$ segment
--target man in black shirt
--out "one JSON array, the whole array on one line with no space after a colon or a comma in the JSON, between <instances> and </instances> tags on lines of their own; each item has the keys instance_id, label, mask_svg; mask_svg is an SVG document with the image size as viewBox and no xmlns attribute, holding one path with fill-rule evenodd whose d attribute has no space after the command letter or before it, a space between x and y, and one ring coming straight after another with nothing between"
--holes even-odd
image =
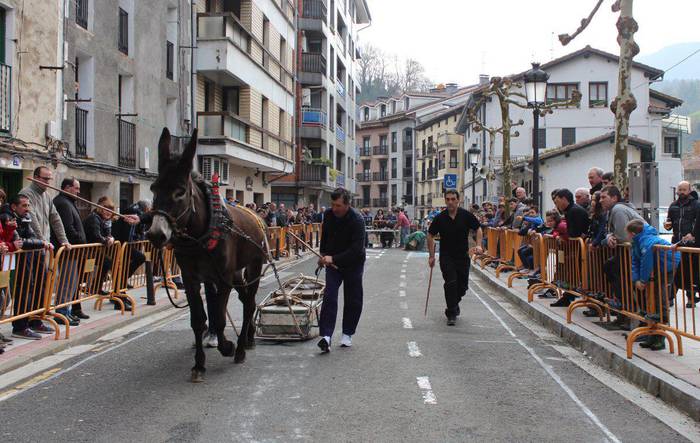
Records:
<instances>
[{"instance_id":1,"label":"man in black shirt","mask_svg":"<svg viewBox=\"0 0 700 443\"><path fill-rule=\"evenodd\" d=\"M459 193L455 190L447 190L445 194L446 209L436 216L430 226L428 238L429 258L428 264L432 268L435 263L435 236L440 235L440 268L445 282L444 287L447 308L445 312L447 319L447 325L455 325L456 317L460 314L459 303L468 289L468 280L470 265L468 246L470 231L476 231L476 252L480 254L483 235L479 221L474 215L459 206Z\"/></svg>"},{"instance_id":2,"label":"man in black shirt","mask_svg":"<svg viewBox=\"0 0 700 443\"><path fill-rule=\"evenodd\" d=\"M588 212L583 208L574 202L574 197L570 190L566 189L559 189L554 198L555 205L561 214L565 216L567 224L567 232L569 237L576 238L584 236L588 231L590 220Z\"/></svg>"},{"instance_id":3,"label":"man in black shirt","mask_svg":"<svg viewBox=\"0 0 700 443\"><path fill-rule=\"evenodd\" d=\"M317 264L326 267L326 287L319 321L320 339L318 345L324 354L329 352L337 314L337 303L339 287L344 283L344 304L341 347L351 347L352 337L359 322L363 304L363 293L362 280L366 256L365 247L365 226L363 218L357 211L350 207L350 193L341 187L331 193L332 207L324 213L320 249L322 257Z\"/></svg>"}]
</instances>

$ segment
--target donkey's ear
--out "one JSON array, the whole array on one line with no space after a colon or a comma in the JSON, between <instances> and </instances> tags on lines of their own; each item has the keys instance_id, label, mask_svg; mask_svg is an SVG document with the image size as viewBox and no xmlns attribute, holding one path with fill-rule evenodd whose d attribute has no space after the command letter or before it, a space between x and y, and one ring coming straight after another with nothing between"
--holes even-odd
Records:
<instances>
[{"instance_id":1,"label":"donkey's ear","mask_svg":"<svg viewBox=\"0 0 700 443\"><path fill-rule=\"evenodd\" d=\"M170 159L170 150L171 138L170 133L167 127L163 129L159 142L158 147L159 171Z\"/></svg>"},{"instance_id":2,"label":"donkey's ear","mask_svg":"<svg viewBox=\"0 0 700 443\"><path fill-rule=\"evenodd\" d=\"M183 152L181 159L181 163L185 166L191 169L193 166L193 161L196 153L197 143L197 129L195 128L192 133L190 140Z\"/></svg>"}]
</instances>

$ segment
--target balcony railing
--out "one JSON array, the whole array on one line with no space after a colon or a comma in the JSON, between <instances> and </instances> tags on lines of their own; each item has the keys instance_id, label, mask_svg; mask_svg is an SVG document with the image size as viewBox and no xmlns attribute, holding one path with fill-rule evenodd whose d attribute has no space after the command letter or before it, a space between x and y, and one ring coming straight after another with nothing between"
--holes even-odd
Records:
<instances>
[{"instance_id":1,"label":"balcony railing","mask_svg":"<svg viewBox=\"0 0 700 443\"><path fill-rule=\"evenodd\" d=\"M426 172L427 180L436 179L438 175L438 171L437 168L428 168Z\"/></svg>"},{"instance_id":2,"label":"balcony railing","mask_svg":"<svg viewBox=\"0 0 700 443\"><path fill-rule=\"evenodd\" d=\"M135 132L135 124L121 119L118 119L118 163L120 167L131 168L136 168L136 155Z\"/></svg>"},{"instance_id":3,"label":"balcony railing","mask_svg":"<svg viewBox=\"0 0 700 443\"><path fill-rule=\"evenodd\" d=\"M403 151L412 151L413 147L413 143L412 140L403 140L402 144L403 148Z\"/></svg>"},{"instance_id":4,"label":"balcony railing","mask_svg":"<svg viewBox=\"0 0 700 443\"><path fill-rule=\"evenodd\" d=\"M426 154L427 156L436 154L437 150L437 148L435 144L433 143L431 143L427 145L427 150Z\"/></svg>"},{"instance_id":5,"label":"balcony railing","mask_svg":"<svg viewBox=\"0 0 700 443\"><path fill-rule=\"evenodd\" d=\"M374 146L373 149L373 155L388 155L388 146Z\"/></svg>"},{"instance_id":6,"label":"balcony railing","mask_svg":"<svg viewBox=\"0 0 700 443\"><path fill-rule=\"evenodd\" d=\"M459 165L458 161L454 160L456 161L450 161L448 167L452 169L455 169L459 167Z\"/></svg>"},{"instance_id":7,"label":"balcony railing","mask_svg":"<svg viewBox=\"0 0 700 443\"><path fill-rule=\"evenodd\" d=\"M362 182L368 182L372 181L372 173L369 171L365 171L363 172L357 173L356 176L357 181Z\"/></svg>"},{"instance_id":8,"label":"balcony railing","mask_svg":"<svg viewBox=\"0 0 700 443\"><path fill-rule=\"evenodd\" d=\"M336 126L336 131L335 129L336 139L339 141L343 143L345 142L345 136L346 138L345 132L341 126L337 125Z\"/></svg>"},{"instance_id":9,"label":"balcony railing","mask_svg":"<svg viewBox=\"0 0 700 443\"><path fill-rule=\"evenodd\" d=\"M308 182L325 182L327 174L327 166L324 165L302 164L300 172L300 180Z\"/></svg>"},{"instance_id":10,"label":"balcony railing","mask_svg":"<svg viewBox=\"0 0 700 443\"><path fill-rule=\"evenodd\" d=\"M249 143L249 133L247 124L242 121L236 115L229 112L200 112L198 115L198 126L200 129L200 137L224 137L233 139L245 143Z\"/></svg>"},{"instance_id":11,"label":"balcony railing","mask_svg":"<svg viewBox=\"0 0 700 443\"><path fill-rule=\"evenodd\" d=\"M345 175L342 173L338 172L336 175L336 179L335 180L336 186L340 187L344 187L345 185Z\"/></svg>"},{"instance_id":12,"label":"balcony railing","mask_svg":"<svg viewBox=\"0 0 700 443\"><path fill-rule=\"evenodd\" d=\"M75 111L75 156L78 158L87 158L87 121L88 111L80 108L76 107Z\"/></svg>"},{"instance_id":13,"label":"balcony railing","mask_svg":"<svg viewBox=\"0 0 700 443\"><path fill-rule=\"evenodd\" d=\"M374 172L372 175L373 181L388 181L389 179L389 175L387 171L381 171L377 172Z\"/></svg>"},{"instance_id":14,"label":"balcony railing","mask_svg":"<svg viewBox=\"0 0 700 443\"><path fill-rule=\"evenodd\" d=\"M0 132L5 133L10 133L11 129L11 122L12 114L11 116L12 102L12 71L10 66L0 63Z\"/></svg>"},{"instance_id":15,"label":"balcony railing","mask_svg":"<svg viewBox=\"0 0 700 443\"><path fill-rule=\"evenodd\" d=\"M302 72L318 73L325 74L326 72L326 59L324 55L320 53L314 53L306 52L302 54Z\"/></svg>"},{"instance_id":16,"label":"balcony railing","mask_svg":"<svg viewBox=\"0 0 700 443\"><path fill-rule=\"evenodd\" d=\"M326 2L321 0L304 0L303 5L303 9L301 15L304 18L319 19L325 22L327 18L327 9Z\"/></svg>"},{"instance_id":17,"label":"balcony railing","mask_svg":"<svg viewBox=\"0 0 700 443\"><path fill-rule=\"evenodd\" d=\"M364 147L360 147L359 150L360 156L371 156L372 154L372 148L368 146L362 146Z\"/></svg>"},{"instance_id":18,"label":"balcony railing","mask_svg":"<svg viewBox=\"0 0 700 443\"><path fill-rule=\"evenodd\" d=\"M375 207L380 207L384 208L389 206L389 202L387 198L374 198L376 199L372 199L372 206Z\"/></svg>"},{"instance_id":19,"label":"balcony railing","mask_svg":"<svg viewBox=\"0 0 700 443\"><path fill-rule=\"evenodd\" d=\"M461 135L448 133L444 133L437 136L437 142L438 148L449 147L455 147L460 148L463 144Z\"/></svg>"},{"instance_id":20,"label":"balcony railing","mask_svg":"<svg viewBox=\"0 0 700 443\"><path fill-rule=\"evenodd\" d=\"M306 108L302 110L302 126L319 127L325 127L327 122L327 117L326 112L320 109L310 108Z\"/></svg>"},{"instance_id":21,"label":"balcony railing","mask_svg":"<svg viewBox=\"0 0 700 443\"><path fill-rule=\"evenodd\" d=\"M345 86L340 82L342 81L338 80L336 82L336 89L339 96L344 97L345 97Z\"/></svg>"}]
</instances>

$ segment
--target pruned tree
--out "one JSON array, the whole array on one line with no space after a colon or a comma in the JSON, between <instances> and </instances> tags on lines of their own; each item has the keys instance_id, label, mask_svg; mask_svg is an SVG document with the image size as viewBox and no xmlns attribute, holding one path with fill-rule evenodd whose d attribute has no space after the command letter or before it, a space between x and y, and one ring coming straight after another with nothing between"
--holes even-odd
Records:
<instances>
[{"instance_id":1,"label":"pruned tree","mask_svg":"<svg viewBox=\"0 0 700 443\"><path fill-rule=\"evenodd\" d=\"M362 101L382 96L389 96L408 91L423 91L428 89L432 82L426 77L424 66L416 60L411 58L404 60L395 55L388 55L378 48L370 44L364 44L362 51L362 58L358 61L360 85L362 89Z\"/></svg>"},{"instance_id":2,"label":"pruned tree","mask_svg":"<svg viewBox=\"0 0 700 443\"><path fill-rule=\"evenodd\" d=\"M610 109L615 115L615 142L614 170L615 184L624 191L628 183L627 170L627 165L629 134L629 122L631 113L637 108L637 101L632 92L631 79L633 58L641 51L633 38L638 29L638 24L633 17L633 0L614 0L611 8L613 12L620 12L616 25L618 32L617 41L620 47L618 82L618 94L610 105ZM581 24L572 35L564 34L560 35L559 39L562 45L567 45L587 27L599 9L604 0L597 0L595 7L587 17L581 20Z\"/></svg>"}]
</instances>

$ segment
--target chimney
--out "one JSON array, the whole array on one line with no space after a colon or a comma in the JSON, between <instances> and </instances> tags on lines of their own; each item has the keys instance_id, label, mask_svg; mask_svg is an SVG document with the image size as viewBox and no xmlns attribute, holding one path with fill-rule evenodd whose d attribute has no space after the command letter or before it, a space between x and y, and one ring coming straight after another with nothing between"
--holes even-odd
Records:
<instances>
[{"instance_id":1,"label":"chimney","mask_svg":"<svg viewBox=\"0 0 700 443\"><path fill-rule=\"evenodd\" d=\"M479 86L488 84L490 80L489 75L484 74L480 74L479 77Z\"/></svg>"},{"instance_id":2,"label":"chimney","mask_svg":"<svg viewBox=\"0 0 700 443\"><path fill-rule=\"evenodd\" d=\"M456 83L447 83L445 86L445 88L446 92L451 93L455 92L458 88L458 84Z\"/></svg>"}]
</instances>

